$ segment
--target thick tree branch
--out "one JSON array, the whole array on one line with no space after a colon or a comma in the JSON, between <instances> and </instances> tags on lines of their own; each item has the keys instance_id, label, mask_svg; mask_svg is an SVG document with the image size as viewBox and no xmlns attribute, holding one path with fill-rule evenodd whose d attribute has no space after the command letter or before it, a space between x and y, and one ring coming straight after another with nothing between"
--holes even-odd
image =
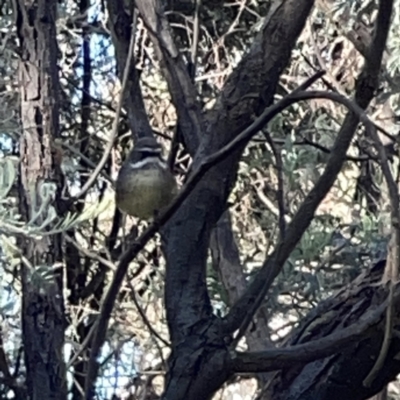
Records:
<instances>
[{"instance_id":1,"label":"thick tree branch","mask_svg":"<svg viewBox=\"0 0 400 400\"><path fill-rule=\"evenodd\" d=\"M228 158L207 172L203 179L163 230L163 237L166 243L165 252L167 260L166 297L167 312L172 341L183 339L194 325L213 316L207 293L206 278L206 260L211 231L226 208L226 200L236 178L236 173L239 159L246 142L245 140ZM193 171L209 156L233 139L251 123L254 114L258 114L266 105L271 104L279 75L288 62L294 44L303 27L314 1L295 1L276 2L249 52L243 59L227 81L214 109L208 114L206 135L199 148L193 164Z\"/></svg>"},{"instance_id":2,"label":"thick tree branch","mask_svg":"<svg viewBox=\"0 0 400 400\"><path fill-rule=\"evenodd\" d=\"M232 362L232 367L236 373L251 372L266 372L291 367L295 367L296 364L304 364L318 359L327 357L335 353L339 353L356 342L367 337L370 329L376 329L376 325L380 323L388 303L387 300L373 311L370 312L355 323L348 327L339 330L325 337L301 344L295 345L290 347L256 352L237 352ZM397 292L397 301L400 296Z\"/></svg>"},{"instance_id":3,"label":"thick tree branch","mask_svg":"<svg viewBox=\"0 0 400 400\"><path fill-rule=\"evenodd\" d=\"M143 248L146 244L173 215L194 189L207 172L211 168L222 161L239 148L263 127L267 121L271 119L285 108L298 100L295 95L301 89L308 87L317 79L321 76L320 72L303 84L291 94L269 108L246 129L230 143L215 153L204 160L192 174L179 194L169 206L147 229L123 255L117 267L115 274L101 306L92 343L90 362L88 372L87 385L92 382L95 371L96 360L105 339L108 324L115 301L130 263ZM90 387L87 388L89 394Z\"/></svg>"},{"instance_id":4,"label":"thick tree branch","mask_svg":"<svg viewBox=\"0 0 400 400\"><path fill-rule=\"evenodd\" d=\"M252 115L257 115L267 106L272 103L279 77L290 57L291 52L313 5L314 1L284 1L280 0L273 3L260 32L254 40L250 50L228 78L214 108L208 113L209 132L213 133L210 145L215 148L219 148L233 138L251 122Z\"/></svg>"},{"instance_id":5,"label":"thick tree branch","mask_svg":"<svg viewBox=\"0 0 400 400\"><path fill-rule=\"evenodd\" d=\"M179 127L183 136L184 142L190 153L193 154L197 149L200 141L205 132L200 106L197 100L197 92L182 57L177 49L172 36L169 24L163 12L162 4L160 0L136 0L136 4L148 30L160 61L163 74L167 81L172 100L177 110Z\"/></svg>"},{"instance_id":6,"label":"thick tree branch","mask_svg":"<svg viewBox=\"0 0 400 400\"><path fill-rule=\"evenodd\" d=\"M379 308L383 311L378 321L365 331L356 342L349 346L345 344L323 358L307 362L301 365L295 363L282 369L269 384L266 396L270 395L277 400L285 400L289 398L296 400L314 399L319 400L336 400L340 392L340 398L359 400L367 399L381 390L383 386L395 378L400 369L398 358L400 347L400 342L398 334L394 335L384 365L370 387L363 386L363 381L368 374L377 358L382 343L384 327L384 310L388 307L387 289L380 285L387 261L381 260L368 269L363 268L361 274L350 284L342 288L333 296L322 302L304 318L285 343L285 347L294 346L301 344L315 342L343 331L355 324L362 324ZM395 302L397 309L400 299L400 287L396 284L395 297ZM399 313L395 312L394 329L399 329ZM298 382L303 382L299 387Z\"/></svg>"},{"instance_id":7,"label":"thick tree branch","mask_svg":"<svg viewBox=\"0 0 400 400\"><path fill-rule=\"evenodd\" d=\"M314 214L320 203L329 191L337 177L346 158L347 150L359 121L363 123L371 136L376 128L360 107L354 102L338 94L320 91L305 92L295 93L289 97L298 101L315 98L325 98L345 105L350 111L336 140L324 171L320 178L303 202L288 228L286 238L279 242L276 249L264 264L247 291L234 307L225 319L227 328L231 332L240 328L234 342L236 344L244 334L254 315L266 294L269 287L313 219ZM246 308L240 309L241 305Z\"/></svg>"},{"instance_id":8,"label":"thick tree branch","mask_svg":"<svg viewBox=\"0 0 400 400\"><path fill-rule=\"evenodd\" d=\"M355 114L356 110L353 104L346 117L332 151L325 170L319 181L308 195L288 228L285 240L280 242L273 253L266 261L247 291L232 309L226 319L226 324L225 328L228 332L232 332L242 326L240 335L242 335L265 296L271 284L280 271L284 263L311 222L315 211L320 203L332 186L345 160L347 150L359 121L362 113ZM382 0L377 18L380 22L375 30L375 35L370 49L369 56L359 77L356 88L355 101L362 109L366 108L373 97L378 85L378 78L382 58L390 25L391 5L391 0ZM364 121L368 120L363 116Z\"/></svg>"},{"instance_id":9,"label":"thick tree branch","mask_svg":"<svg viewBox=\"0 0 400 400\"><path fill-rule=\"evenodd\" d=\"M222 216L218 222L211 236L210 249L213 267L216 271L222 284L226 291L228 306L231 307L240 297L248 285L243 265L240 259L239 251L232 228L232 223L229 209ZM259 351L263 351L269 348L274 347L270 339L271 330L268 324L270 313L268 308L265 304L265 307L261 307L255 315L253 329L247 331L246 336L247 349L252 352ZM269 373L262 373L257 374L258 386L263 387L268 383L270 375Z\"/></svg>"},{"instance_id":10,"label":"thick tree branch","mask_svg":"<svg viewBox=\"0 0 400 400\"><path fill-rule=\"evenodd\" d=\"M111 31L111 35L116 54L118 75L122 83L123 75L129 54L129 45L132 34L132 30L136 29L136 26L132 26L132 17L126 13L123 0L107 0L107 7L109 18L108 23ZM152 136L152 130L147 116L140 86L138 72L133 61L129 69L124 97L124 107L126 110L131 131L134 138L146 136Z\"/></svg>"}]
</instances>

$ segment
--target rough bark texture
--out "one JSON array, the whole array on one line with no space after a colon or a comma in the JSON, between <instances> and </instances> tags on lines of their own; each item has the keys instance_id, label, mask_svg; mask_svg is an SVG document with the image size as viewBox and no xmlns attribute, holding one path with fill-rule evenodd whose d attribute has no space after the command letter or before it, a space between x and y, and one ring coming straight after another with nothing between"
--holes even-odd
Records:
<instances>
[{"instance_id":1,"label":"rough bark texture","mask_svg":"<svg viewBox=\"0 0 400 400\"><path fill-rule=\"evenodd\" d=\"M38 227L46 219L49 208L54 207L60 214L59 199L61 181L60 166L56 164L53 144L59 130L59 114L58 105L59 87L57 65L57 50L55 25L56 13L56 1L44 0L29 1L19 0L17 4L17 27L21 48L20 76L22 133L20 143L20 169L19 202L20 213L27 222L36 216L34 225ZM64 330L65 325L61 265L62 258L61 235L49 235L36 238L20 238L19 245L26 261L21 264L21 273L23 292L22 317L23 338L26 373L27 398L31 400L48 399L61 400L66 398L65 371L63 358ZM43 270L47 276L43 278ZM37 215L42 206L42 212Z\"/></svg>"},{"instance_id":2,"label":"rough bark texture","mask_svg":"<svg viewBox=\"0 0 400 400\"><path fill-rule=\"evenodd\" d=\"M381 322L371 330L365 332L364 337L357 341L356 345L346 347L329 357L312 362L302 366L298 365L292 368L288 368L277 374L268 389L268 393L271 398L278 400L328 400L339 399L363 400L381 391L387 384L395 378L400 369L400 362L397 356L400 350L400 340L396 336L392 341L388 355L384 366L371 386L367 388L363 386L363 381L371 370L379 353L382 342L384 326L384 315ZM359 321L376 308L387 297L387 292L379 286L386 262L380 262L370 270L360 276L348 287L343 289L334 296L321 304L308 315L294 334L287 346L309 342L331 334ZM394 325L398 330L399 322L399 316L397 312Z\"/></svg>"},{"instance_id":3,"label":"rough bark texture","mask_svg":"<svg viewBox=\"0 0 400 400\"><path fill-rule=\"evenodd\" d=\"M173 345L163 399L209 399L213 394L226 380L230 374L229 360L230 354L228 346L229 338L225 338L221 331L221 321L213 316L206 285L206 261L211 232L224 210L226 200L235 178L240 151L210 170L168 224L164 232L167 266L166 287L165 292L168 323ZM251 122L253 115L272 101L279 75L290 59L291 50L303 27L313 3L312 1L287 1L271 12L249 53L238 66L226 83L223 93L211 114L206 135L200 146L195 163L200 162L205 155L212 153L231 140ZM257 99L245 97L250 93L260 94Z\"/></svg>"},{"instance_id":4,"label":"rough bark texture","mask_svg":"<svg viewBox=\"0 0 400 400\"><path fill-rule=\"evenodd\" d=\"M218 222L212 234L210 244L210 248L213 266L217 273L227 293L228 299L228 305L231 306L237 301L244 292L247 286L247 281L240 260L239 250L233 234L230 214L228 209L223 215ZM249 351L259 351L267 349L273 346L270 339L270 330L268 325L269 315L267 305L262 305L254 317L251 327L245 335L246 343ZM259 387L263 388L268 382L270 378L270 373L261 373L257 375ZM263 392L259 400L267 399L266 394Z\"/></svg>"},{"instance_id":5,"label":"rough bark texture","mask_svg":"<svg viewBox=\"0 0 400 400\"><path fill-rule=\"evenodd\" d=\"M346 351L336 347L330 353L324 352L320 357L335 353L338 362L322 372L313 366L326 361L314 361L304 354L302 364L292 356L291 363L280 367L279 360L269 359L264 365L259 358L254 365L242 364L247 370L238 368L238 355L231 347L233 332L238 329L258 295L271 283L311 220L319 203L330 189L341 167L359 120L355 114L349 112L331 154L338 153L327 162L326 179L310 192L295 220L287 240L278 246L277 257L266 260L262 272L237 302L224 322L213 314L206 283L206 264L210 245L219 268L240 268L228 222L220 219L226 209L226 199L235 180L242 147L209 170L162 231L163 247L167 262L165 297L168 323L172 345L163 400L195 399L209 399L234 372L262 372L284 368L283 379L276 377L272 384L271 397L292 398L313 399L333 395L334 391L349 399L358 390L361 373L354 382L348 382L348 387L337 385L335 367L341 368L344 377L346 364L357 370L349 361L357 362L359 347L345 343ZM188 74L184 70L162 12L162 3L158 0L137 0L136 4L155 45L178 115L182 135L190 153L194 156L194 167L234 138L253 121L253 117L272 102L279 77L290 59L290 55L314 2L310 0L294 1L274 1L264 24L249 51L228 79L213 109L205 116L200 116ZM308 334L294 336L293 343L305 343L314 338L321 338L350 325L376 305L381 303L385 292L367 285L369 290L358 290L361 283L355 282L355 290L335 297L311 314L303 323ZM358 82L355 101L365 109L373 97L390 17L391 1L383 0L380 9L377 34L371 44L370 57ZM376 356L382 334L382 318L357 335L364 342L369 343L360 359L364 364L362 374L372 366L371 355ZM382 380L386 382L399 367L391 351ZM226 271L223 281L231 287L231 298L235 301L240 294ZM364 396L372 395L382 388L381 382L375 382L373 387L359 392ZM339 314L337 325L331 324L326 311L330 307ZM114 43L124 52L120 42L127 39L114 34ZM321 319L328 322L322 323L320 331L312 328ZM141 111L137 113L131 112L138 118L145 118ZM259 346L261 336L253 344ZM219 219L221 224L214 230ZM324 388L327 381L330 387Z\"/></svg>"},{"instance_id":6,"label":"rough bark texture","mask_svg":"<svg viewBox=\"0 0 400 400\"><path fill-rule=\"evenodd\" d=\"M232 306L241 296L247 287L247 281L240 260L239 250L232 232L232 223L228 210L220 219L211 237L210 248L213 262L213 266L217 272L224 287L227 292L229 306ZM261 307L255 316L253 325L246 335L246 340L249 350L253 351L264 350L271 346L270 335L270 330L268 326L269 317L267 307Z\"/></svg>"}]
</instances>

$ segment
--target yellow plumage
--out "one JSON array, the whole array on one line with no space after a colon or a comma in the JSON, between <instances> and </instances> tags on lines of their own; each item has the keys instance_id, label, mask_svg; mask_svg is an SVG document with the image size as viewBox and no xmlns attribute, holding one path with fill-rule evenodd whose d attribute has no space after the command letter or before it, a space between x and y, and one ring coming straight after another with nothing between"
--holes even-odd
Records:
<instances>
[{"instance_id":1,"label":"yellow plumage","mask_svg":"<svg viewBox=\"0 0 400 400\"><path fill-rule=\"evenodd\" d=\"M153 217L169 204L177 192L177 188L176 181L172 173L167 169L162 169L154 165L148 164L144 169L131 169L129 165L124 165L121 170L117 180L116 195L117 204L120 210L130 215L143 219L149 219Z\"/></svg>"}]
</instances>

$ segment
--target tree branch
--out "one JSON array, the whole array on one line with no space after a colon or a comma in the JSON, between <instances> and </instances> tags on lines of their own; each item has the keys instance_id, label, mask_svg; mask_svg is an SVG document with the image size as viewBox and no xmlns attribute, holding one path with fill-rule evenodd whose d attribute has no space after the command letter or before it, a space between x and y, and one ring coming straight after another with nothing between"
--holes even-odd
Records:
<instances>
[{"instance_id":1,"label":"tree branch","mask_svg":"<svg viewBox=\"0 0 400 400\"><path fill-rule=\"evenodd\" d=\"M134 26L133 26L131 31L132 33L130 41L126 64L124 69L123 76L121 84L121 90L115 116L114 117L111 133L107 143L106 147L100 160L98 164L94 170L81 189L77 194L70 199L70 202L74 202L81 198L92 186L95 182L98 176L99 176L107 161L114 145L115 140L117 136L119 120L120 113L121 113L124 96L125 89L127 85L128 81L129 74L131 67L131 63L133 54L133 50L135 39L135 32L136 18L134 17L132 22Z\"/></svg>"},{"instance_id":2,"label":"tree branch","mask_svg":"<svg viewBox=\"0 0 400 400\"><path fill-rule=\"evenodd\" d=\"M387 306L388 302L386 301L373 311L348 327L342 329L322 338L314 340L310 342L296 345L286 348L275 349L258 352L237 352L232 361L232 367L235 373L252 372L267 372L285 368L294 367L298 364L304 364L341 352L345 349L368 335L368 331L375 327L381 320ZM396 293L397 301L400 297L400 293Z\"/></svg>"},{"instance_id":3,"label":"tree branch","mask_svg":"<svg viewBox=\"0 0 400 400\"><path fill-rule=\"evenodd\" d=\"M329 191L342 167L346 157L346 153L360 118L369 130L373 131L373 126L362 110L366 108L373 97L378 85L378 79L380 67L390 22L390 0L383 0L377 18L386 21L384 26L378 25L380 29L376 29L374 39L371 45L369 56L360 75L356 87L355 100L356 104L336 94L331 93L326 98L343 103L350 110L345 119L329 158L324 172L317 183L307 196L288 228L285 240L279 242L276 249L266 261L244 295L234 306L225 319L225 331L231 333L240 328L236 341L243 335L256 311L260 305L274 279L279 273L285 262L312 220L317 207ZM386 6L389 11L389 18L383 10ZM322 98L328 93L321 93Z\"/></svg>"},{"instance_id":4,"label":"tree branch","mask_svg":"<svg viewBox=\"0 0 400 400\"><path fill-rule=\"evenodd\" d=\"M179 194L164 212L154 221L122 256L116 270L115 274L101 306L100 312L96 323L97 325L94 337L92 343L91 355L90 359L94 367L96 359L103 344L105 339L108 324L115 301L130 263L143 248L146 244L173 215L193 190L209 169L226 158L238 148L242 147L244 142L246 142L264 126L264 124L285 108L287 106L296 102L295 96L292 94L286 97L276 104L267 109L253 124L240 134L237 138L217 152L206 158L190 177ZM299 89L309 86L322 75L318 73L303 84L292 93L298 93Z\"/></svg>"},{"instance_id":5,"label":"tree branch","mask_svg":"<svg viewBox=\"0 0 400 400\"><path fill-rule=\"evenodd\" d=\"M391 239L389 243L388 260L385 273L385 277L389 282L389 304L387 309L385 333L380 353L374 366L364 381L364 386L370 386L378 374L383 365L389 349L392 333L394 298L394 282L397 281L400 267L400 212L399 207L400 199L398 191L398 186L391 172L385 149L375 129L371 129L370 136L376 145L382 171L388 186L391 208ZM377 63L376 56L381 56L384 50L389 31L393 6L393 0L381 0L379 3L379 9L376 24L374 38L368 56L368 61L375 70L380 68L380 62Z\"/></svg>"},{"instance_id":6,"label":"tree branch","mask_svg":"<svg viewBox=\"0 0 400 400\"><path fill-rule=\"evenodd\" d=\"M128 53L122 80L120 97L113 123L112 130L110 137L103 155L96 168L79 193L74 199L79 199L91 186L103 168L108 158L114 144L114 141L116 137L118 128L119 117L122 107L124 95L124 91L127 84L131 63L135 38L135 26L133 26L132 29ZM96 364L100 349L104 341L107 324L102 332L97 331L93 341L87 368L88 368L85 383L85 390L86 398L89 397L94 385L97 372ZM134 15L133 24L136 25L136 18Z\"/></svg>"},{"instance_id":7,"label":"tree branch","mask_svg":"<svg viewBox=\"0 0 400 400\"><path fill-rule=\"evenodd\" d=\"M167 81L172 100L176 108L178 116L178 124L183 136L184 142L190 153L194 154L205 131L200 106L197 100L197 92L182 58L178 51L174 42L168 22L162 10L162 5L160 0L136 0L136 5L145 24L155 47L158 58L160 60L162 72Z\"/></svg>"},{"instance_id":8,"label":"tree branch","mask_svg":"<svg viewBox=\"0 0 400 400\"><path fill-rule=\"evenodd\" d=\"M123 73L129 57L130 38L135 34L136 24L132 25L132 17L125 12L124 0L107 0L107 7L112 40L116 54L118 75L121 81L123 81ZM149 122L143 99L140 85L138 72L133 62L129 69L123 101L128 117L129 125L134 139L138 137L151 136L153 135L152 129ZM138 14L135 10L131 12Z\"/></svg>"},{"instance_id":9,"label":"tree branch","mask_svg":"<svg viewBox=\"0 0 400 400\"><path fill-rule=\"evenodd\" d=\"M202 183L197 186L180 210L163 230L163 237L166 242L165 252L167 260L167 271L165 292L167 312L172 341L185 337L193 325L212 317L212 311L208 296L206 281L206 259L211 231L226 208L226 199L235 179L238 162L241 152L246 144L246 139L236 149L234 154L215 168L210 168ZM275 2L249 52L243 59L227 81L214 109L208 113L206 137L201 143L193 164L193 171L200 165L204 159L231 141L252 122L253 115L261 113L262 108L271 103L280 74L290 58L291 51L303 27L313 2L308 0L298 1Z\"/></svg>"}]
</instances>

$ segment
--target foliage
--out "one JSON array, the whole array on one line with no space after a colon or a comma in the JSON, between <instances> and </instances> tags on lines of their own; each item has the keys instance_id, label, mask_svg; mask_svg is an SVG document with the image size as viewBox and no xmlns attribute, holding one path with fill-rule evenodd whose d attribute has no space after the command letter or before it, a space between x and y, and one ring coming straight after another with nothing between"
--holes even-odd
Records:
<instances>
[{"instance_id":1,"label":"foliage","mask_svg":"<svg viewBox=\"0 0 400 400\"><path fill-rule=\"evenodd\" d=\"M17 246L17 237L38 237L62 232L68 238L66 255L77 251L79 266L83 273L84 284L76 283L66 288L66 309L68 317L66 356L69 363L69 389L75 385L73 378L77 360L72 357L85 340L87 323L96 313L119 257L146 224L130 219L118 232L114 246L110 246L114 212L112 183L129 146L128 114L123 111L113 152L98 180L83 200L70 212L61 218L47 201L54 196L53 187L42 186L42 206L35 212L45 218L41 226L22 220L18 212L18 172L16 164L20 131L16 66L18 58L16 36L11 8L3 1L0 22L3 55L0 61L0 127L2 160L0 166L0 333L10 368L19 382L23 382L24 370L19 348L21 329L18 313L21 287L18 276L18 264L25 261ZM280 344L292 329L317 304L351 281L374 260L385 258L389 212L387 191L379 168L372 168L371 143L360 128L349 152L348 159L333 188L319 208L314 220L274 283L267 307L271 319L269 336ZM229 200L233 229L241 257L243 280L251 281L279 239L279 201L284 203L286 223L291 220L308 192L320 177L346 111L342 106L320 99L298 103L279 115L252 140L241 158L238 178ZM62 168L66 176L65 196L73 197L85 183L102 156L109 137L120 89L116 73L115 53L105 20L107 13L102 2L92 1L88 10L82 10L83 1L67 0L59 5L58 35L60 76L62 86L60 147L62 154ZM126 398L130 392L135 398L161 392L164 361L170 352L158 335L166 341L168 336L163 295L165 268L160 242L157 238L131 264L108 330L107 347L103 349L98 388L99 398ZM270 1L202 1L200 8L200 31L197 52L193 61L193 36L196 1L167 1L165 7L175 40L186 60L196 63L196 85L205 111L210 109L229 75L249 48L270 6ZM363 57L354 43L352 32L355 28L371 33L377 7L376 1L328 1L330 12L320 5L316 6L292 54L292 60L281 77L276 98L281 98L319 68L327 71L325 83L318 83L320 88L331 87L349 96L354 92L355 78L363 63ZM136 35L135 62L140 73L140 83L150 123L168 153L176 124L176 112L145 26L139 18ZM385 132L382 136L395 172L399 164L397 151L399 102L400 4L397 0L381 76L380 89L367 113ZM210 255L208 283L215 314L223 316L230 307L228 289L213 266L215 261ZM174 169L182 182L188 169L190 156L181 148ZM41 286L52 272L52 266L42 265L31 273ZM0 399L11 389L2 379L2 366L0 362ZM275 151L282 155L281 166L277 165ZM279 186L279 174L283 175L283 194ZM380 196L375 195L374 188L379 188ZM71 265L63 259L64 269Z\"/></svg>"}]
</instances>

